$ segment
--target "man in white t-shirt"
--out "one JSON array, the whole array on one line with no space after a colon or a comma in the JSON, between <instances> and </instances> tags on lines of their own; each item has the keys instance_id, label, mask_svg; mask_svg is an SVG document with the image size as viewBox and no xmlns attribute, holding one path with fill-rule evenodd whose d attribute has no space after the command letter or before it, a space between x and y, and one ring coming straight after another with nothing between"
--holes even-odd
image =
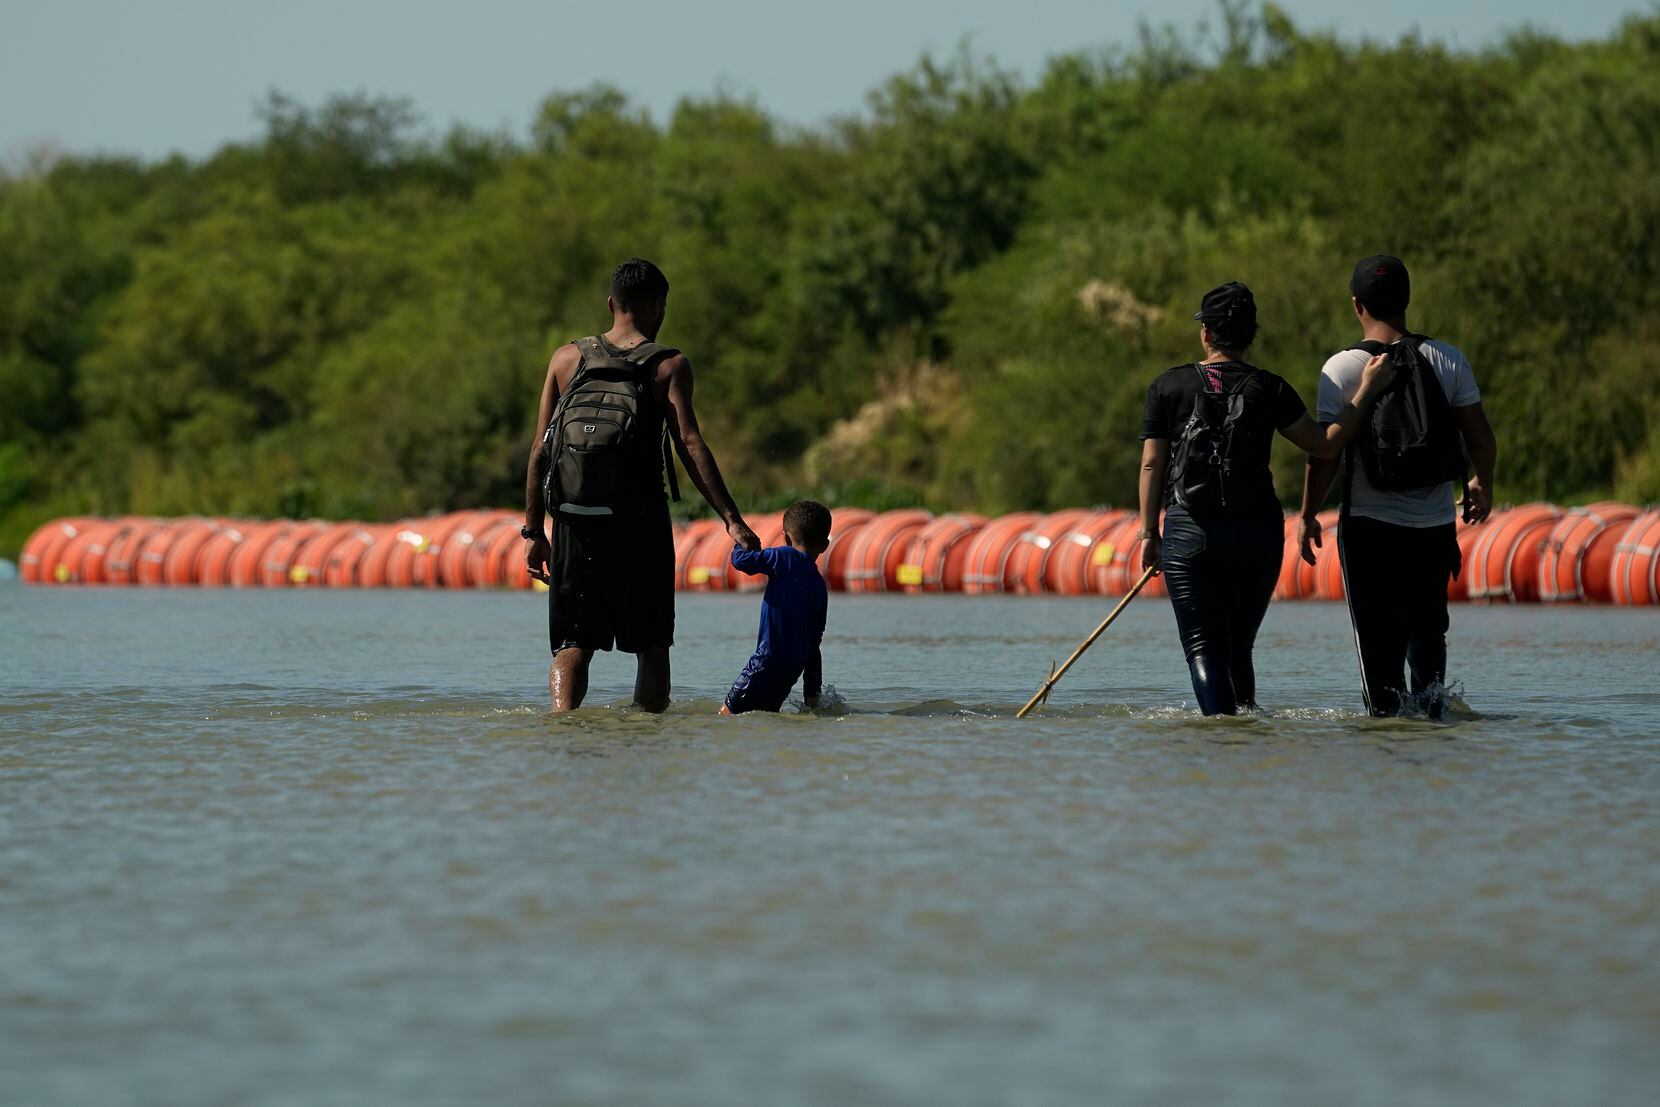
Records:
<instances>
[{"instance_id":1,"label":"man in white t-shirt","mask_svg":"<svg viewBox=\"0 0 1660 1107\"><path fill-rule=\"evenodd\" d=\"M1308 459L1299 535L1302 557L1311 564L1322 537L1316 516L1341 472L1344 488L1338 543L1368 711L1376 715L1396 715L1410 696L1434 718L1444 706L1448 580L1460 570L1453 483L1445 482L1403 491L1384 491L1373 486L1352 445L1342 461ZM1411 334L1405 322L1411 283L1404 262L1393 256L1373 256L1358 262L1349 288L1365 346L1336 353L1323 365L1315 417L1322 424L1332 423L1350 406L1370 354ZM1491 509L1496 443L1471 366L1461 351L1444 342L1412 335L1446 397L1473 475L1464 481L1463 516L1467 523L1484 522Z\"/></svg>"}]
</instances>

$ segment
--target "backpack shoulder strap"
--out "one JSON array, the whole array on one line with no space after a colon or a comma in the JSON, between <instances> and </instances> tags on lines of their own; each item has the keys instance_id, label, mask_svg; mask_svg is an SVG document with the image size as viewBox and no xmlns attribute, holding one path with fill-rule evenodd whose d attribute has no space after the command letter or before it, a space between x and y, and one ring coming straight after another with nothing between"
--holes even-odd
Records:
<instances>
[{"instance_id":1,"label":"backpack shoulder strap","mask_svg":"<svg viewBox=\"0 0 1660 1107\"><path fill-rule=\"evenodd\" d=\"M648 341L622 352L622 359L635 366L643 368L654 363L662 357L680 353L679 349Z\"/></svg>"},{"instance_id":2,"label":"backpack shoulder strap","mask_svg":"<svg viewBox=\"0 0 1660 1107\"><path fill-rule=\"evenodd\" d=\"M1387 348L1387 344L1376 340L1364 340L1345 349L1349 351L1363 351L1372 356L1382 353Z\"/></svg>"}]
</instances>

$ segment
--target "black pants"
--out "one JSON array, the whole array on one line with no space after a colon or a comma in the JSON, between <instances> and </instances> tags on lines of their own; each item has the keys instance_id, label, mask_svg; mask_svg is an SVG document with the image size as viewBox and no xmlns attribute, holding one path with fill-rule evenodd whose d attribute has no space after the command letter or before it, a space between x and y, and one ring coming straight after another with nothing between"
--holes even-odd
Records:
<instances>
[{"instance_id":1,"label":"black pants","mask_svg":"<svg viewBox=\"0 0 1660 1107\"><path fill-rule=\"evenodd\" d=\"M1164 519L1163 568L1198 704L1205 715L1232 714L1257 703L1252 655L1255 638L1272 596L1284 553L1283 522L1277 513L1241 519L1197 519L1180 506L1170 506Z\"/></svg>"},{"instance_id":2,"label":"black pants","mask_svg":"<svg viewBox=\"0 0 1660 1107\"><path fill-rule=\"evenodd\" d=\"M1362 517L1350 517L1340 522L1338 545L1360 667L1366 708L1374 715L1397 715L1409 691L1421 700L1425 690L1444 683L1447 664L1448 580L1459 571L1461 561L1454 524L1424 528L1402 526ZM1433 716L1440 714L1440 701L1421 705ZM1410 667L1410 685L1403 671Z\"/></svg>"}]
</instances>

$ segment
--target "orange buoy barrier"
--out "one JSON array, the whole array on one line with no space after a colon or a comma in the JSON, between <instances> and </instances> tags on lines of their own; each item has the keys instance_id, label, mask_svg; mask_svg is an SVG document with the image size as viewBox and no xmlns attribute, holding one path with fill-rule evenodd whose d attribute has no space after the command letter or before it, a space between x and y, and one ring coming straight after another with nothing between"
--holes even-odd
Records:
<instances>
[{"instance_id":1,"label":"orange buoy barrier","mask_svg":"<svg viewBox=\"0 0 1660 1107\"><path fill-rule=\"evenodd\" d=\"M1341 558L1335 528L1331 528L1322 533L1322 546L1315 548L1316 562L1313 567L1300 560L1300 548L1297 553L1301 569L1311 570L1312 587L1306 597L1323 601L1339 601L1345 599L1346 591Z\"/></svg>"},{"instance_id":2,"label":"orange buoy barrier","mask_svg":"<svg viewBox=\"0 0 1660 1107\"><path fill-rule=\"evenodd\" d=\"M335 546L348 539L360 526L354 522L325 524L299 542L288 571L288 583L295 587L317 587L325 585L329 557Z\"/></svg>"},{"instance_id":3,"label":"orange buoy barrier","mask_svg":"<svg viewBox=\"0 0 1660 1107\"><path fill-rule=\"evenodd\" d=\"M704 518L691 521L675 529L675 586L677 591L687 590L689 586L689 573L692 558L699 545L717 530L725 531L721 520L714 518Z\"/></svg>"},{"instance_id":4,"label":"orange buoy barrier","mask_svg":"<svg viewBox=\"0 0 1660 1107\"><path fill-rule=\"evenodd\" d=\"M502 583L501 557L504 548L516 548L522 551L524 540L519 533L523 516L504 512L499 515L495 522L479 530L467 548L463 568L465 587L477 589L481 588L500 587Z\"/></svg>"},{"instance_id":5,"label":"orange buoy barrier","mask_svg":"<svg viewBox=\"0 0 1660 1107\"><path fill-rule=\"evenodd\" d=\"M1140 515L1137 511L1128 513L1127 517L1106 531L1092 553L1090 560L1090 590L1095 593L1116 597L1124 596L1142 575L1141 556L1142 545ZM1150 579L1141 591L1143 596L1169 596L1162 573Z\"/></svg>"},{"instance_id":6,"label":"orange buoy barrier","mask_svg":"<svg viewBox=\"0 0 1660 1107\"><path fill-rule=\"evenodd\" d=\"M904 562L912 538L928 524L932 517L929 512L918 509L900 509L881 513L862 527L852 541L845 573L845 587L848 592L879 592L900 590L899 567Z\"/></svg>"},{"instance_id":7,"label":"orange buoy barrier","mask_svg":"<svg viewBox=\"0 0 1660 1107\"><path fill-rule=\"evenodd\" d=\"M1042 517L1035 512L1017 512L990 520L971 540L964 559L963 592L970 594L1002 592L1007 588L1006 572L1011 553L1020 536Z\"/></svg>"},{"instance_id":8,"label":"orange buoy barrier","mask_svg":"<svg viewBox=\"0 0 1660 1107\"><path fill-rule=\"evenodd\" d=\"M1613 556L1621 534L1640 513L1638 507L1612 502L1600 502L1571 509L1558 520L1545 541L1539 564L1538 597L1543 602L1591 601L1605 603L1610 601L1610 572Z\"/></svg>"},{"instance_id":9,"label":"orange buoy barrier","mask_svg":"<svg viewBox=\"0 0 1660 1107\"><path fill-rule=\"evenodd\" d=\"M59 553L48 577L53 583L97 583L103 580L103 560L109 544L120 532L123 525L121 521L98 520L80 528Z\"/></svg>"},{"instance_id":10,"label":"orange buoy barrier","mask_svg":"<svg viewBox=\"0 0 1660 1107\"><path fill-rule=\"evenodd\" d=\"M1298 540L1300 525L1300 515L1294 512L1286 515L1284 523L1282 562L1272 597L1273 601L1296 600L1306 598L1301 591L1299 566L1300 558L1300 546Z\"/></svg>"},{"instance_id":11,"label":"orange buoy barrier","mask_svg":"<svg viewBox=\"0 0 1660 1107\"><path fill-rule=\"evenodd\" d=\"M832 513L832 531L829 544L824 554L819 558L818 567L829 589L833 591L842 591L846 589L846 574L852 549L852 544L858 533L876 517L876 512L860 508L835 509Z\"/></svg>"},{"instance_id":12,"label":"orange buoy barrier","mask_svg":"<svg viewBox=\"0 0 1660 1107\"><path fill-rule=\"evenodd\" d=\"M245 539L247 533L268 524L258 522L241 521L223 525L209 537L197 554L194 570L196 583L201 586L224 586L229 584L229 566L232 555Z\"/></svg>"},{"instance_id":13,"label":"orange buoy barrier","mask_svg":"<svg viewBox=\"0 0 1660 1107\"><path fill-rule=\"evenodd\" d=\"M197 525L207 521L196 517L166 519L162 526L151 534L144 542L138 552L134 570L134 582L143 586L156 586L165 584L165 563L168 552L179 538L194 530Z\"/></svg>"},{"instance_id":14,"label":"orange buoy barrier","mask_svg":"<svg viewBox=\"0 0 1660 1107\"><path fill-rule=\"evenodd\" d=\"M1611 559L1609 578L1609 593L1612 603L1624 605L1652 605L1660 603L1660 511L1651 510L1634 518L1620 536Z\"/></svg>"},{"instance_id":15,"label":"orange buoy barrier","mask_svg":"<svg viewBox=\"0 0 1660 1107\"><path fill-rule=\"evenodd\" d=\"M310 539L323 531L324 527L314 522L300 522L292 525L267 546L258 564L259 583L264 587L275 588L288 588L292 584L291 573L301 547Z\"/></svg>"},{"instance_id":16,"label":"orange buoy barrier","mask_svg":"<svg viewBox=\"0 0 1660 1107\"><path fill-rule=\"evenodd\" d=\"M1306 599L1343 599L1343 593L1340 589L1334 596L1318 596L1319 558L1329 549L1335 557L1341 514L1336 508L1317 513L1316 519L1321 528L1321 546L1315 548L1316 563L1312 565L1301 559L1300 546L1295 546L1293 554L1297 575L1298 597Z\"/></svg>"},{"instance_id":17,"label":"orange buoy barrier","mask_svg":"<svg viewBox=\"0 0 1660 1107\"><path fill-rule=\"evenodd\" d=\"M970 541L986 524L985 517L973 514L949 513L934 518L911 536L908 547L895 573L896 582L905 592L958 592L962 590L964 566Z\"/></svg>"},{"instance_id":18,"label":"orange buoy barrier","mask_svg":"<svg viewBox=\"0 0 1660 1107\"><path fill-rule=\"evenodd\" d=\"M1088 513L1057 539L1043 567L1042 582L1044 590L1063 595L1082 595L1092 591L1092 560L1106 536L1136 514L1123 508Z\"/></svg>"},{"instance_id":19,"label":"orange buoy barrier","mask_svg":"<svg viewBox=\"0 0 1660 1107\"><path fill-rule=\"evenodd\" d=\"M360 557L356 569L358 587L382 588L387 586L387 566L392 553L399 544L398 535L405 530L411 520L404 520L396 523L383 525L371 531L373 543Z\"/></svg>"},{"instance_id":20,"label":"orange buoy barrier","mask_svg":"<svg viewBox=\"0 0 1660 1107\"><path fill-rule=\"evenodd\" d=\"M162 558L160 580L149 582L174 586L194 586L199 582L198 563L201 552L212 538L224 528L216 519L197 519L187 523L175 533Z\"/></svg>"},{"instance_id":21,"label":"orange buoy barrier","mask_svg":"<svg viewBox=\"0 0 1660 1107\"><path fill-rule=\"evenodd\" d=\"M335 588L359 586L358 567L362 560L374 546L384 527L377 525L359 525L348 532L346 536L331 546L325 558L321 583L326 587Z\"/></svg>"},{"instance_id":22,"label":"orange buoy barrier","mask_svg":"<svg viewBox=\"0 0 1660 1107\"><path fill-rule=\"evenodd\" d=\"M476 517L476 512L456 512L432 517L421 530L426 540L424 547L417 550L411 566L411 577L413 586L430 588L441 587L440 563L443 550L450 540Z\"/></svg>"},{"instance_id":23,"label":"orange buoy barrier","mask_svg":"<svg viewBox=\"0 0 1660 1107\"><path fill-rule=\"evenodd\" d=\"M730 568L730 555L734 546L725 526L718 524L705 533L689 553L686 575L687 588L691 591L729 591L734 589L742 576Z\"/></svg>"},{"instance_id":24,"label":"orange buoy barrier","mask_svg":"<svg viewBox=\"0 0 1660 1107\"><path fill-rule=\"evenodd\" d=\"M1036 594L1044 591L1043 574L1056 542L1080 522L1093 513L1086 509L1068 509L1044 515L1028 529L1018 534L1011 549L1005 572L1006 590L1019 594Z\"/></svg>"},{"instance_id":25,"label":"orange buoy barrier","mask_svg":"<svg viewBox=\"0 0 1660 1107\"><path fill-rule=\"evenodd\" d=\"M63 583L59 575L62 553L81 532L97 522L96 518L83 516L51 521L39 528L26 543L20 559L20 577L27 583Z\"/></svg>"},{"instance_id":26,"label":"orange buoy barrier","mask_svg":"<svg viewBox=\"0 0 1660 1107\"><path fill-rule=\"evenodd\" d=\"M1563 512L1551 504L1533 503L1494 513L1485 525L1485 532L1476 543L1465 571L1469 575L1468 594L1471 600L1530 602L1538 600L1538 572L1544 544Z\"/></svg>"},{"instance_id":27,"label":"orange buoy barrier","mask_svg":"<svg viewBox=\"0 0 1660 1107\"><path fill-rule=\"evenodd\" d=\"M517 590L546 589L541 583L530 576L525 553L525 541L517 532L518 523L515 523L511 540L498 540L499 558L494 574L501 587ZM552 520L547 518L544 522L544 531L552 542Z\"/></svg>"},{"instance_id":28,"label":"orange buoy barrier","mask_svg":"<svg viewBox=\"0 0 1660 1107\"><path fill-rule=\"evenodd\" d=\"M782 513L772 513L748 521L760 542L762 550L784 544L783 518ZM729 586L733 591L748 592L763 590L766 585L766 577L729 570Z\"/></svg>"},{"instance_id":29,"label":"orange buoy barrier","mask_svg":"<svg viewBox=\"0 0 1660 1107\"><path fill-rule=\"evenodd\" d=\"M469 587L467 567L472 548L483 534L500 524L506 513L494 510L463 513L458 526L441 544L436 556L436 586L454 589L463 589Z\"/></svg>"},{"instance_id":30,"label":"orange buoy barrier","mask_svg":"<svg viewBox=\"0 0 1660 1107\"><path fill-rule=\"evenodd\" d=\"M415 520L403 524L393 532L389 541L390 549L384 564L383 588L408 588L415 586L415 564L417 557L431 545L431 540L426 531L427 520Z\"/></svg>"},{"instance_id":31,"label":"orange buoy barrier","mask_svg":"<svg viewBox=\"0 0 1660 1107\"><path fill-rule=\"evenodd\" d=\"M1475 547L1485 532L1486 523L1476 524L1469 524L1460 519L1457 525L1457 536L1460 558L1458 576L1449 579L1448 596L1449 602L1469 602L1469 570Z\"/></svg>"},{"instance_id":32,"label":"orange buoy barrier","mask_svg":"<svg viewBox=\"0 0 1660 1107\"><path fill-rule=\"evenodd\" d=\"M225 583L232 587L258 587L264 584L264 557L269 547L290 531L294 525L292 520L282 519L243 528L244 539L231 553L227 566Z\"/></svg>"},{"instance_id":33,"label":"orange buoy barrier","mask_svg":"<svg viewBox=\"0 0 1660 1107\"><path fill-rule=\"evenodd\" d=\"M104 577L109 584L127 585L136 583L140 553L148 539L166 526L166 520L143 517L136 517L129 520L127 528L115 537L107 548L104 564Z\"/></svg>"}]
</instances>

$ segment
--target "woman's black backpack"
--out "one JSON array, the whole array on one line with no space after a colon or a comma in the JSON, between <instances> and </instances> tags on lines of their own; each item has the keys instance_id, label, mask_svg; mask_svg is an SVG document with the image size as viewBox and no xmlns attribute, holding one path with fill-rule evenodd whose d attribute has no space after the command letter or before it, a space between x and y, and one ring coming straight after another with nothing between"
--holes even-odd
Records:
<instances>
[{"instance_id":1,"label":"woman's black backpack","mask_svg":"<svg viewBox=\"0 0 1660 1107\"><path fill-rule=\"evenodd\" d=\"M675 351L650 341L614 354L596 337L577 340L582 360L558 404L543 437L544 495L548 512L579 516L612 516L642 507L661 493L661 475L666 468L674 499L679 500L666 423L660 415L652 384L651 367L663 356Z\"/></svg>"},{"instance_id":2,"label":"woman's black backpack","mask_svg":"<svg viewBox=\"0 0 1660 1107\"><path fill-rule=\"evenodd\" d=\"M1402 492L1419 490L1450 482L1463 482L1468 474L1455 414L1437 375L1421 350L1425 336L1409 334L1390 344L1367 340L1350 348L1373 356L1388 351L1396 377L1373 404L1366 422L1350 446L1349 465L1357 453L1370 485L1381 492Z\"/></svg>"},{"instance_id":3,"label":"woman's black backpack","mask_svg":"<svg viewBox=\"0 0 1660 1107\"><path fill-rule=\"evenodd\" d=\"M1201 365L1192 366L1202 379L1190 416L1173 444L1168 483L1173 501L1194 514L1213 515L1246 505L1249 501L1254 469L1243 457L1243 440L1236 445L1238 423L1246 408L1246 389L1261 372L1249 366L1226 390L1212 391L1210 377Z\"/></svg>"}]
</instances>

